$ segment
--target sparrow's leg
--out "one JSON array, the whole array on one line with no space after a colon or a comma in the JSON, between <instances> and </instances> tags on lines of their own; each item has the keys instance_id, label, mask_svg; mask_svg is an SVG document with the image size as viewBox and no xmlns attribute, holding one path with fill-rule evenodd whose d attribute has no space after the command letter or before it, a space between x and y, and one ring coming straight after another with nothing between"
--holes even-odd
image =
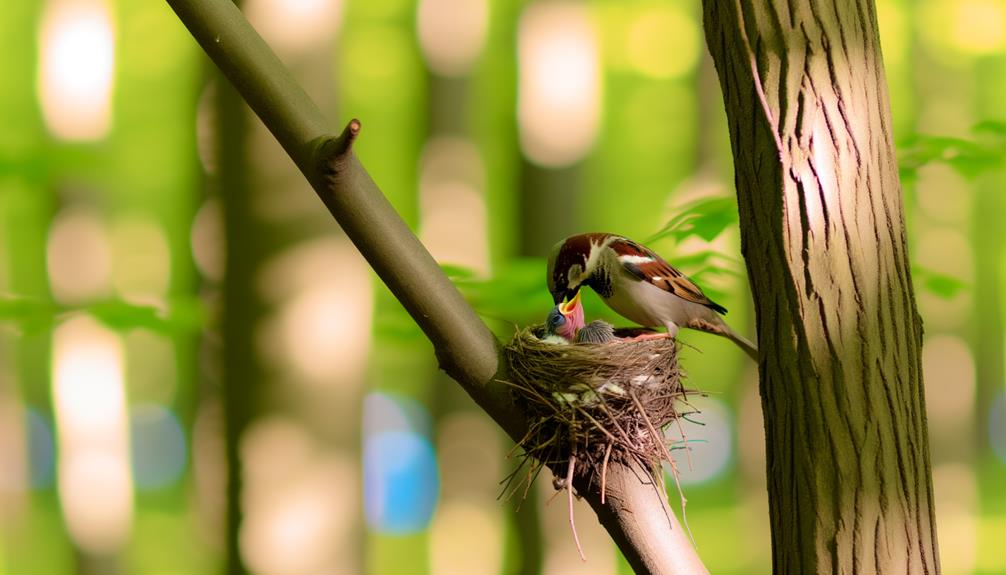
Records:
<instances>
[{"instance_id":1,"label":"sparrow's leg","mask_svg":"<svg viewBox=\"0 0 1006 575\"><path fill-rule=\"evenodd\" d=\"M675 337L668 333L644 333L634 337L623 340L626 341L639 341L671 338Z\"/></svg>"},{"instance_id":2,"label":"sparrow's leg","mask_svg":"<svg viewBox=\"0 0 1006 575\"><path fill-rule=\"evenodd\" d=\"M644 333L633 338L629 341L653 340L656 339L672 338L670 339L676 338L679 329L677 325L672 322L666 323L667 333Z\"/></svg>"}]
</instances>

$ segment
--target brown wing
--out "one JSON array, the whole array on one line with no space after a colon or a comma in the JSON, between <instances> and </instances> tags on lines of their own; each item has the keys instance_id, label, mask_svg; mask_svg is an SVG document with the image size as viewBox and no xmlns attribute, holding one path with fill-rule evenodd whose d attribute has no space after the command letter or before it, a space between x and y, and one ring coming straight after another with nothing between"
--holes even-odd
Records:
<instances>
[{"instance_id":1,"label":"brown wing","mask_svg":"<svg viewBox=\"0 0 1006 575\"><path fill-rule=\"evenodd\" d=\"M618 238L608 246L616 253L622 266L634 276L686 300L706 306L721 314L725 314L728 310L709 299L694 282L651 250L637 243L625 238Z\"/></svg>"}]
</instances>

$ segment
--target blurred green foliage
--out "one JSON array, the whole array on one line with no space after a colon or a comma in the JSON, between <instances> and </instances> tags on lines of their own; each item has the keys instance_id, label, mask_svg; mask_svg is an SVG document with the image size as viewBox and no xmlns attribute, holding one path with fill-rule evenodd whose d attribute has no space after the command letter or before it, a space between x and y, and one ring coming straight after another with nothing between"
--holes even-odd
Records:
<instances>
[{"instance_id":1,"label":"blurred green foliage","mask_svg":"<svg viewBox=\"0 0 1006 575\"><path fill-rule=\"evenodd\" d=\"M89 314L110 328L121 331L138 328L144 328L163 334L193 333L207 327L207 314L202 303L196 298L174 298L164 307L130 303L123 300L111 299L79 306L63 305L49 299L12 295L0 295L0 323L13 327L19 332L26 335L50 331L55 324L78 314Z\"/></svg>"},{"instance_id":2,"label":"blurred green foliage","mask_svg":"<svg viewBox=\"0 0 1006 575\"><path fill-rule=\"evenodd\" d=\"M899 170L904 186L912 186L918 181L920 169L930 164L944 164L963 177L972 180L981 175L1001 167L1006 159L1006 123L992 120L985 120L972 127L973 138L969 139L957 137L930 135L919 133L909 135L898 146Z\"/></svg>"}]
</instances>

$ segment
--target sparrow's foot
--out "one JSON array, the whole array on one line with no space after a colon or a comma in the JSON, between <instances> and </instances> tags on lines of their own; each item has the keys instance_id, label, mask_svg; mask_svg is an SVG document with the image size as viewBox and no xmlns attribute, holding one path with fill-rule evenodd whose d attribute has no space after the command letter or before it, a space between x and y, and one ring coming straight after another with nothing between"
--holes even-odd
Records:
<instances>
[{"instance_id":1,"label":"sparrow's foot","mask_svg":"<svg viewBox=\"0 0 1006 575\"><path fill-rule=\"evenodd\" d=\"M639 335L632 338L629 338L625 341L635 341L654 340L659 339L674 338L668 333L645 333Z\"/></svg>"}]
</instances>

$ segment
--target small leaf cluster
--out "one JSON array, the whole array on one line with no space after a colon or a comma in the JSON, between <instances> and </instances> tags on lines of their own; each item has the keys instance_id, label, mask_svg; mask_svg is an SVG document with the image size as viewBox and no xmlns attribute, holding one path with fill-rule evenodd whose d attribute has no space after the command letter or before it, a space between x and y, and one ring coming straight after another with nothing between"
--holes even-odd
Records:
<instances>
[{"instance_id":1,"label":"small leaf cluster","mask_svg":"<svg viewBox=\"0 0 1006 575\"><path fill-rule=\"evenodd\" d=\"M914 134L906 138L901 144L898 151L900 176L903 184L909 187L917 182L921 168L933 164L944 164L966 179L972 180L990 171L1001 167L1006 159L1006 122L994 121L979 122L972 129L973 139L965 139L956 137Z\"/></svg>"}]
</instances>

